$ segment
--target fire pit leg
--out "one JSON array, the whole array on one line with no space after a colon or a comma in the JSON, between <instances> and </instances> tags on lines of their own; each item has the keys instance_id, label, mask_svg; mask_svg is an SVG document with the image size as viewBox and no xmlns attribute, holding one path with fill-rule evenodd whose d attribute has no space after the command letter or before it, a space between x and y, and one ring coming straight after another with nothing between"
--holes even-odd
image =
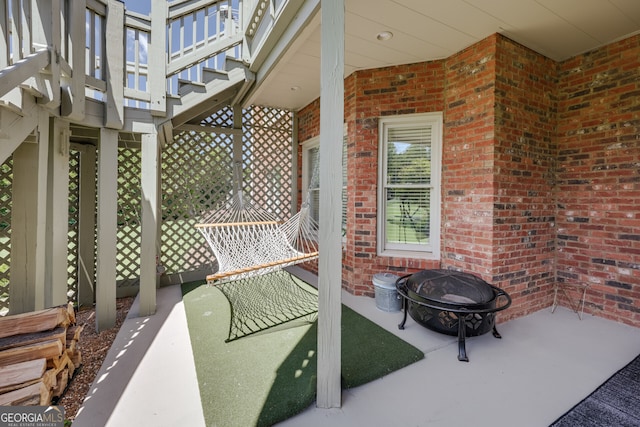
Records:
<instances>
[{"instance_id":1,"label":"fire pit leg","mask_svg":"<svg viewBox=\"0 0 640 427\"><path fill-rule=\"evenodd\" d=\"M398 326L398 327L400 330L404 330L404 326L406 322L407 318L408 308L407 300L405 299L403 299L404 316L402 321Z\"/></svg>"},{"instance_id":2,"label":"fire pit leg","mask_svg":"<svg viewBox=\"0 0 640 427\"><path fill-rule=\"evenodd\" d=\"M499 333L494 324L492 331L493 336L496 338L500 339L502 338L500 333Z\"/></svg>"},{"instance_id":3,"label":"fire pit leg","mask_svg":"<svg viewBox=\"0 0 640 427\"><path fill-rule=\"evenodd\" d=\"M466 347L465 343L466 333L466 327L465 322L463 317L459 317L458 322L458 343L459 351L458 360L461 361L468 362L469 360L466 354Z\"/></svg>"}]
</instances>

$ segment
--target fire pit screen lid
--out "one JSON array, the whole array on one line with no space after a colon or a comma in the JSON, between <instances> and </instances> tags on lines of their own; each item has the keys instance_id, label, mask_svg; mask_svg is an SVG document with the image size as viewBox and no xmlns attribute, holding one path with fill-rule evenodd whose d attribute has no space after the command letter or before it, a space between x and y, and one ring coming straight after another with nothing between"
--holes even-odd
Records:
<instances>
[{"instance_id":1,"label":"fire pit screen lid","mask_svg":"<svg viewBox=\"0 0 640 427\"><path fill-rule=\"evenodd\" d=\"M407 288L414 293L430 300L450 304L484 304L493 300L495 296L493 289L488 283L476 276L471 274L452 270L440 269L435 269L431 270L423 270L412 275L407 279L406 284Z\"/></svg>"}]
</instances>

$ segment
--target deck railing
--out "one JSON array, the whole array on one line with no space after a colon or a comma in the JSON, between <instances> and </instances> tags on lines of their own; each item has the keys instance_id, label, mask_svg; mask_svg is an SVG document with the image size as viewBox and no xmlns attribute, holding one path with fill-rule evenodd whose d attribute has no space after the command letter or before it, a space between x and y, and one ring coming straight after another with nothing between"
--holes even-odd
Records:
<instances>
[{"instance_id":1,"label":"deck railing","mask_svg":"<svg viewBox=\"0 0 640 427\"><path fill-rule=\"evenodd\" d=\"M144 16L131 12L127 12L125 16L125 29L126 33L125 38L126 44L125 59L126 63L125 80L125 94L126 106L147 109L151 100L150 92L148 88L149 78L149 56L148 49L151 39L151 22L149 17Z\"/></svg>"},{"instance_id":2,"label":"deck railing","mask_svg":"<svg viewBox=\"0 0 640 427\"><path fill-rule=\"evenodd\" d=\"M166 109L166 96L157 94L158 80L168 95L178 95L178 79L200 82L204 69L224 70L226 57L242 60L246 25L242 22L245 11L251 11L261 1L253 0L177 0L170 2L153 2L149 17L125 10L121 2L114 0L0 0L0 79L4 79L0 93L0 98L7 94L11 88L29 86L28 80L40 73L39 79L61 82L63 87L73 87L75 103L85 96L102 101L113 96L125 106L149 109L161 115ZM11 71L30 61L34 64L12 73ZM53 87L51 95L56 103L60 99ZM107 91L120 90L121 94L106 95ZM122 83L113 81L122 75ZM77 69L85 69L81 77ZM122 28L122 34L118 34L117 28Z\"/></svg>"}]
</instances>

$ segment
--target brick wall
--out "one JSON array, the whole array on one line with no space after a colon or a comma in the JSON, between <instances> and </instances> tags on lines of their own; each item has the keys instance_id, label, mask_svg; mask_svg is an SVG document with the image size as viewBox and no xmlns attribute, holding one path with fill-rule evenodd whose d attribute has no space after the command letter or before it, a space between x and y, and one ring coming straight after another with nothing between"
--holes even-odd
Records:
<instances>
[{"instance_id":1,"label":"brick wall","mask_svg":"<svg viewBox=\"0 0 640 427\"><path fill-rule=\"evenodd\" d=\"M357 294L373 295L372 278L374 274L386 271L400 274L421 269L438 267L440 262L403 258L378 257L376 253L377 235L378 128L378 117L383 116L443 111L444 69L442 60L437 62L413 64L357 72L353 76L353 83L345 87L353 90L344 95L350 102L346 103L351 110L345 112L345 116L353 120L347 123L350 129L348 153L348 170L355 173L348 173L348 190L349 198L347 210L348 223L344 264L344 277L350 289Z\"/></svg>"},{"instance_id":2,"label":"brick wall","mask_svg":"<svg viewBox=\"0 0 640 427\"><path fill-rule=\"evenodd\" d=\"M559 281L589 283L586 311L640 327L640 37L636 36L563 62L560 67L559 82L557 199L558 254L557 259L557 276Z\"/></svg>"},{"instance_id":3,"label":"brick wall","mask_svg":"<svg viewBox=\"0 0 640 427\"><path fill-rule=\"evenodd\" d=\"M442 217L442 264L445 269L449 267L476 273L489 282L492 277L492 239L493 229L492 220L494 183L493 168L494 120L495 37L491 37L456 54L446 60L446 85L443 140L442 198L443 202Z\"/></svg>"},{"instance_id":4,"label":"brick wall","mask_svg":"<svg viewBox=\"0 0 640 427\"><path fill-rule=\"evenodd\" d=\"M356 72L345 81L345 117L348 129L348 233L343 268L343 285L355 294L373 295L372 275L385 270L401 274L425 268L455 268L472 271L509 292L514 301L510 309L501 313L501 319L517 317L550 306L555 280L590 282L588 311L635 325L640 325L640 52L638 36L559 64L496 34L444 60ZM376 221L378 116L444 111L442 191L442 256L440 262L376 256ZM300 142L319 133L319 101L300 110Z\"/></svg>"},{"instance_id":5,"label":"brick wall","mask_svg":"<svg viewBox=\"0 0 640 427\"><path fill-rule=\"evenodd\" d=\"M507 291L513 299L512 307L503 313L503 318L515 315L524 315L549 306L555 277L555 231L554 174L557 151L555 137L557 109L557 63L502 36L497 36L495 94L495 132L493 144L494 174L492 282Z\"/></svg>"}]
</instances>

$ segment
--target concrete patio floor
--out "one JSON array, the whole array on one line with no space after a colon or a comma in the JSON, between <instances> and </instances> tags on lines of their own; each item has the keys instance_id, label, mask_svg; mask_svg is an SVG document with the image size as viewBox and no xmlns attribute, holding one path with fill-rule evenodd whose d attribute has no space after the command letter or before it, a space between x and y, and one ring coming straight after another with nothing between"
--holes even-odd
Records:
<instances>
[{"instance_id":1,"label":"concrete patio floor","mask_svg":"<svg viewBox=\"0 0 640 427\"><path fill-rule=\"evenodd\" d=\"M640 329L588 315L581 320L570 310L560 307L552 314L549 309L497 325L503 338L499 340L488 334L467 339L466 346L470 363L457 361L457 338L431 332L409 318L404 331L396 328L402 317L400 312L389 313L377 309L373 298L355 296L343 291L343 303L419 348L426 354L424 359L378 380L354 389L343 391L342 408L320 409L313 407L278 425L283 426L465 426L547 426L640 353ZM158 290L157 315L145 318L136 317L139 305L135 301L73 425L79 427L124 426L205 426L180 287L170 286ZM304 275L304 279L313 284L314 276Z\"/></svg>"}]
</instances>

